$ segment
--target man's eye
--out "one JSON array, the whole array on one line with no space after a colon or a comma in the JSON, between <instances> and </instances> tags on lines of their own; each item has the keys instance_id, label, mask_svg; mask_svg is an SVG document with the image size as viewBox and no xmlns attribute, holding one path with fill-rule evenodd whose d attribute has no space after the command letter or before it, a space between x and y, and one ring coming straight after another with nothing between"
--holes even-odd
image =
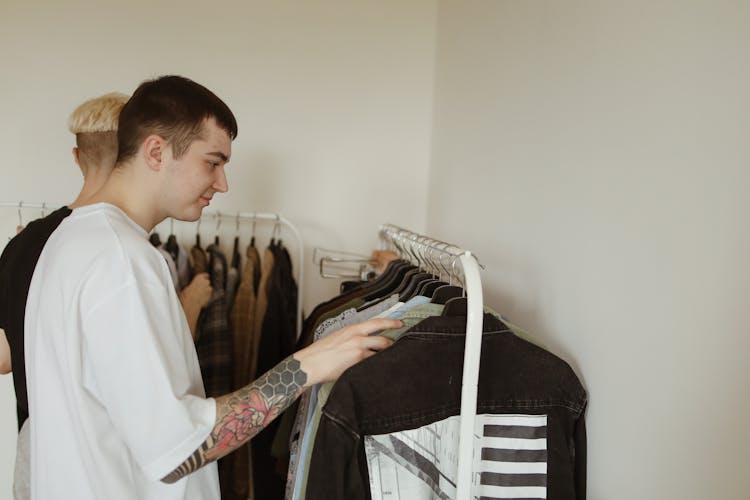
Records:
<instances>
[{"instance_id":1,"label":"man's eye","mask_svg":"<svg viewBox=\"0 0 750 500\"><path fill-rule=\"evenodd\" d=\"M217 162L208 162L210 167L213 169L214 169L219 166L219 163Z\"/></svg>"}]
</instances>

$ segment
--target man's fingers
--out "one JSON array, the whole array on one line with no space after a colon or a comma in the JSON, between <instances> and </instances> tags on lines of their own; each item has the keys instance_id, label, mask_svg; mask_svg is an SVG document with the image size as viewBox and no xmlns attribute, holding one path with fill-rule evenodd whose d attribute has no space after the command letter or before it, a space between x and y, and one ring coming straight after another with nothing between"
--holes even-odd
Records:
<instances>
[{"instance_id":1,"label":"man's fingers","mask_svg":"<svg viewBox=\"0 0 750 500\"><path fill-rule=\"evenodd\" d=\"M380 336L367 336L362 338L361 343L362 347L372 351L380 351L388 347L393 344L393 340L386 337Z\"/></svg>"},{"instance_id":2,"label":"man's fingers","mask_svg":"<svg viewBox=\"0 0 750 500\"><path fill-rule=\"evenodd\" d=\"M401 321L397 320L382 318L377 318L366 321L353 326L354 332L359 335L368 335L383 330L400 328L404 325Z\"/></svg>"}]
</instances>

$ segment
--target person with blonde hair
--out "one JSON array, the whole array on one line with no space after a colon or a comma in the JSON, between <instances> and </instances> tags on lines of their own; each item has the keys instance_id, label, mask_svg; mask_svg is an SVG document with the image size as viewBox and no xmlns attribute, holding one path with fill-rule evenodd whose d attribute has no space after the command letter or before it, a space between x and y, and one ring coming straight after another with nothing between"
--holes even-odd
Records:
<instances>
[{"instance_id":1,"label":"person with blonde hair","mask_svg":"<svg viewBox=\"0 0 750 500\"><path fill-rule=\"evenodd\" d=\"M7 244L0 258L0 375L12 372L17 403L18 435L14 484L14 499L29 499L29 450L27 421L29 417L24 351L24 333L25 310L30 282L40 254L49 237L74 208L84 205L104 184L112 172L117 158L118 149L117 136L119 113L130 97L121 93L113 92L85 101L71 113L68 123L69 131L75 135L76 144L72 150L72 155L84 178L84 183L76 199L70 204L32 222ZM210 298L211 290L209 279L205 272L196 276L193 280L179 295L192 335L194 333L200 311Z\"/></svg>"},{"instance_id":2,"label":"person with blonde hair","mask_svg":"<svg viewBox=\"0 0 750 500\"><path fill-rule=\"evenodd\" d=\"M76 145L72 151L75 162L79 167L84 178L84 184L77 198L67 207L71 209L81 205L102 186L112 171L117 157L117 136L118 120L120 111L129 98L126 94L115 92L88 100L80 105L71 113L68 123L69 131L76 136Z\"/></svg>"}]
</instances>

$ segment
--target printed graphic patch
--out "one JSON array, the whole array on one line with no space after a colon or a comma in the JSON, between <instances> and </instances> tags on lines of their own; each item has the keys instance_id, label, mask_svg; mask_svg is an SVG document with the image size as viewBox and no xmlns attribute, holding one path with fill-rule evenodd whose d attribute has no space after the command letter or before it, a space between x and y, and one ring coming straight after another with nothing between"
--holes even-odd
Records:
<instances>
[{"instance_id":1,"label":"printed graphic patch","mask_svg":"<svg viewBox=\"0 0 750 500\"><path fill-rule=\"evenodd\" d=\"M365 445L369 474L372 499L405 500L449 500L455 497L459 428L459 416L454 416L421 428L385 435L365 436ZM472 499L477 500L518 500L547 499L547 415L477 415L475 423L472 475Z\"/></svg>"}]
</instances>

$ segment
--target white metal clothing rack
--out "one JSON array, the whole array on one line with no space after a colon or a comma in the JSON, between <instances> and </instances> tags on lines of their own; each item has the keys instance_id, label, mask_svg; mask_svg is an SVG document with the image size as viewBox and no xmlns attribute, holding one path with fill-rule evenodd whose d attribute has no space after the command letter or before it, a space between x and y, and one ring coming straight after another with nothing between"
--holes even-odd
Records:
<instances>
[{"instance_id":1,"label":"white metal clothing rack","mask_svg":"<svg viewBox=\"0 0 750 500\"><path fill-rule=\"evenodd\" d=\"M295 238L298 252L297 265L297 279L298 287L296 335L300 335L302 320L302 301L303 279L304 247L301 234L294 224L286 218L276 213L248 212L233 212L211 211L203 210L200 221L213 220L232 220L237 222L241 221L266 221L285 226L291 231ZM23 210L39 209L43 212L48 213L57 209L60 205L51 205L45 202L14 202L0 201L0 208L18 209L19 225L21 225L22 219L21 215ZM187 222L179 221L182 225ZM35 214L33 218L38 218Z\"/></svg>"},{"instance_id":2,"label":"white metal clothing rack","mask_svg":"<svg viewBox=\"0 0 750 500\"><path fill-rule=\"evenodd\" d=\"M479 264L472 253L454 245L430 238L390 224L381 226L380 235L382 239L393 244L400 252L402 256L411 260L421 267L431 267L439 275L441 270L451 273L443 264L442 258L447 257L454 274L456 262L460 265L463 275L463 283L467 298L467 317L461 400L459 446L456 500L469 500L471 491L473 438L476 413L477 393L483 323L483 298Z\"/></svg>"}]
</instances>

